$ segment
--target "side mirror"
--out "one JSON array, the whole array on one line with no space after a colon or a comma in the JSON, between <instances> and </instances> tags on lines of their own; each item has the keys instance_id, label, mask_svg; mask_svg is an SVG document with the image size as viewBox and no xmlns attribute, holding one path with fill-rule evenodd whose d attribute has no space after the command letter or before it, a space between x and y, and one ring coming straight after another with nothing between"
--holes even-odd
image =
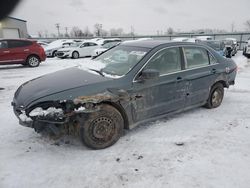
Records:
<instances>
[{"instance_id":1,"label":"side mirror","mask_svg":"<svg viewBox=\"0 0 250 188\"><path fill-rule=\"evenodd\" d=\"M145 69L147 70L143 70L141 73L141 76L139 78L141 81L146 80L152 80L158 78L160 76L160 72L158 70L154 69Z\"/></svg>"}]
</instances>

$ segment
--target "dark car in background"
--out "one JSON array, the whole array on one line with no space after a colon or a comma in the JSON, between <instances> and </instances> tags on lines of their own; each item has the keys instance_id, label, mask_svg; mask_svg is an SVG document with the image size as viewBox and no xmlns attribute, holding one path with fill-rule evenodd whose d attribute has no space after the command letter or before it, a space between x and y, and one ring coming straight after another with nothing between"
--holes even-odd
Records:
<instances>
[{"instance_id":1,"label":"dark car in background","mask_svg":"<svg viewBox=\"0 0 250 188\"><path fill-rule=\"evenodd\" d=\"M223 41L225 45L225 56L229 58L232 58L230 57L235 56L238 50L238 44L236 40L237 39L230 38L226 38L228 39L224 39Z\"/></svg>"},{"instance_id":2,"label":"dark car in background","mask_svg":"<svg viewBox=\"0 0 250 188\"><path fill-rule=\"evenodd\" d=\"M234 84L237 67L233 60L224 58L211 48L201 44L182 42L168 42L160 40L152 40L148 41L139 41L121 44L111 49L92 60L92 64L103 64L95 69L85 69L78 67L63 70L34 79L23 84L19 87L14 96L12 104L15 113L18 118L21 125L33 128L38 132L48 132L55 135L68 134L80 135L83 141L88 147L96 149L102 149L113 145L120 137L124 129L129 129L134 127L140 123L162 117L172 113L187 110L194 107L203 106L210 108L215 108L221 105L224 94L224 89Z\"/></svg>"},{"instance_id":3,"label":"dark car in background","mask_svg":"<svg viewBox=\"0 0 250 188\"><path fill-rule=\"evenodd\" d=\"M44 50L36 41L34 41L23 39L3 39L1 40L0 41L0 65L20 64L29 66L30 67L35 67L39 66L40 62L45 61L46 57Z\"/></svg>"}]
</instances>

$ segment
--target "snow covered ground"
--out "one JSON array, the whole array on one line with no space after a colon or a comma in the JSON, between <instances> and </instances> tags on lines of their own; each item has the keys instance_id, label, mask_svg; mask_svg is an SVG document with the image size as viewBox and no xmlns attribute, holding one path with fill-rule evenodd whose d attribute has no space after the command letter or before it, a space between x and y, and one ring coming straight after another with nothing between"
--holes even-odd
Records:
<instances>
[{"instance_id":1,"label":"snow covered ground","mask_svg":"<svg viewBox=\"0 0 250 188\"><path fill-rule=\"evenodd\" d=\"M59 142L40 136L31 129L20 126L12 111L11 103L13 95L18 86L26 81L41 75L76 65L89 66L88 59L69 60L49 59L37 68L25 68L21 66L0 66L0 88L6 88L0 91L0 188L47 188L51 187L55 188L84 187L89 188L132 187L197 188L249 188L250 184L250 62L239 53L234 58L240 68L237 76L236 85L225 91L225 99L219 108L211 110L203 108L198 108L160 120L142 125L132 130L126 132L124 136L112 147L102 150L95 151L87 148L77 139L67 137Z\"/></svg>"}]
</instances>

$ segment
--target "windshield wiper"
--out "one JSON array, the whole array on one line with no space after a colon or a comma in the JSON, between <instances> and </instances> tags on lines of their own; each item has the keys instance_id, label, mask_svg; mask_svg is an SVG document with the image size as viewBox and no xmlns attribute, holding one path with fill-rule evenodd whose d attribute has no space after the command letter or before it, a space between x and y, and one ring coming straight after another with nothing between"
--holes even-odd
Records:
<instances>
[{"instance_id":1,"label":"windshield wiper","mask_svg":"<svg viewBox=\"0 0 250 188\"><path fill-rule=\"evenodd\" d=\"M102 76L105 77L102 71L94 69L88 69L95 72L96 72Z\"/></svg>"}]
</instances>

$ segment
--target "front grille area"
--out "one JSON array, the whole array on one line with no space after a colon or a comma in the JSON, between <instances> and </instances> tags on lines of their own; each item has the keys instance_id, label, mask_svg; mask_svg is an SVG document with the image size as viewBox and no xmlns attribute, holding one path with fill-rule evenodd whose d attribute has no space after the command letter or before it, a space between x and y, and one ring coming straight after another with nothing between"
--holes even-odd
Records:
<instances>
[{"instance_id":1,"label":"front grille area","mask_svg":"<svg viewBox=\"0 0 250 188\"><path fill-rule=\"evenodd\" d=\"M62 52L57 52L57 56L64 56L64 53Z\"/></svg>"}]
</instances>

